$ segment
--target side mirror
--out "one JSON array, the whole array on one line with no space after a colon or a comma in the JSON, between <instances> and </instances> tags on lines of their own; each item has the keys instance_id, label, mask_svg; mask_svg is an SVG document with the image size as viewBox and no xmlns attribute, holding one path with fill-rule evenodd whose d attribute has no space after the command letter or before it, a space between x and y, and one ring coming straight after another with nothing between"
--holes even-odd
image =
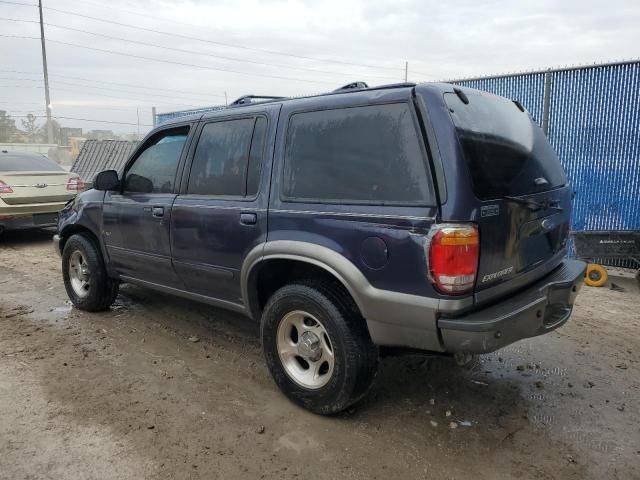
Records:
<instances>
[{"instance_id":1,"label":"side mirror","mask_svg":"<svg viewBox=\"0 0 640 480\"><path fill-rule=\"evenodd\" d=\"M111 191L119 189L120 182L118 177L118 173L114 170L106 170L97 174L94 180L94 189L102 191Z\"/></svg>"}]
</instances>

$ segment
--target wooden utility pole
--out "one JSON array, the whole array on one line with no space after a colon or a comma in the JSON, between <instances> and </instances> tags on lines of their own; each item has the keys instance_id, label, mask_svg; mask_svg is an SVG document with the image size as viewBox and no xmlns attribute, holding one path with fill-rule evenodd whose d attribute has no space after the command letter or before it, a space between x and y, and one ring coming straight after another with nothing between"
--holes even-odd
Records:
<instances>
[{"instance_id":1,"label":"wooden utility pole","mask_svg":"<svg viewBox=\"0 0 640 480\"><path fill-rule=\"evenodd\" d=\"M41 33L42 58L43 64L44 85L47 117L47 142L52 145L53 142L53 134L51 110L51 103L49 90L48 73L46 53L45 38L43 20L42 0L39 0L38 6L39 6L40 29Z\"/></svg>"}]
</instances>

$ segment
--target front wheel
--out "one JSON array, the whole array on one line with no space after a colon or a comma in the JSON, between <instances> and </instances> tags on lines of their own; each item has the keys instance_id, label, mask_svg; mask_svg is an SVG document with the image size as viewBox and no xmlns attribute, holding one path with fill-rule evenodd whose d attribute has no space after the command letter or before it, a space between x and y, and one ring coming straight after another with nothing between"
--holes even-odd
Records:
<instances>
[{"instance_id":1,"label":"front wheel","mask_svg":"<svg viewBox=\"0 0 640 480\"><path fill-rule=\"evenodd\" d=\"M62 272L66 291L73 304L79 309L87 311L99 311L107 309L116 299L119 288L118 282L108 277L104 265L101 253L94 241L84 234L77 234L70 237L65 244L62 256Z\"/></svg>"},{"instance_id":2,"label":"front wheel","mask_svg":"<svg viewBox=\"0 0 640 480\"><path fill-rule=\"evenodd\" d=\"M378 351L371 341L364 320L347 294L329 283L306 282L287 285L276 292L267 303L261 321L262 346L268 367L276 383L286 396L306 409L319 414L332 414L348 408L366 394L377 371Z\"/></svg>"}]
</instances>

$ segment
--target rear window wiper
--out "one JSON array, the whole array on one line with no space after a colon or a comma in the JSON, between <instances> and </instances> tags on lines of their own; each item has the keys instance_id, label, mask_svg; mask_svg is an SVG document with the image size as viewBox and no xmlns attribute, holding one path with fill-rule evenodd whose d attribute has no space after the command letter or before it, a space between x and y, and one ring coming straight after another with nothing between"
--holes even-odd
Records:
<instances>
[{"instance_id":1,"label":"rear window wiper","mask_svg":"<svg viewBox=\"0 0 640 480\"><path fill-rule=\"evenodd\" d=\"M559 202L546 199L542 201L537 201L511 196L506 196L506 195L499 198L506 200L526 206L533 211L552 209L560 212L564 210L563 208L559 206Z\"/></svg>"}]
</instances>

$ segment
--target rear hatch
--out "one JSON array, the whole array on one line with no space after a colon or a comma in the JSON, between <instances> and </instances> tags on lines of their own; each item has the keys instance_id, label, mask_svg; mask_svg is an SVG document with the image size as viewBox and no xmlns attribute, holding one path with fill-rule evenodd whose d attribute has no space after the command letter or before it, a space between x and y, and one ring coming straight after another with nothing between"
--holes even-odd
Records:
<instances>
[{"instance_id":1,"label":"rear hatch","mask_svg":"<svg viewBox=\"0 0 640 480\"><path fill-rule=\"evenodd\" d=\"M571 196L566 177L558 158L541 130L522 107L511 100L488 93L465 89L445 94L445 100L454 123L468 172L470 176L478 208L477 221L480 233L480 254L476 284L477 300L489 297L489 287L504 286L491 290L491 297L498 290L505 292L536 280L557 266L563 258L569 231Z\"/></svg>"},{"instance_id":2,"label":"rear hatch","mask_svg":"<svg viewBox=\"0 0 640 480\"><path fill-rule=\"evenodd\" d=\"M8 154L4 152L0 157L0 198L6 205L22 205L44 203L65 202L73 197L82 186L77 179L77 175L66 171L56 164L42 156L31 154Z\"/></svg>"}]
</instances>

